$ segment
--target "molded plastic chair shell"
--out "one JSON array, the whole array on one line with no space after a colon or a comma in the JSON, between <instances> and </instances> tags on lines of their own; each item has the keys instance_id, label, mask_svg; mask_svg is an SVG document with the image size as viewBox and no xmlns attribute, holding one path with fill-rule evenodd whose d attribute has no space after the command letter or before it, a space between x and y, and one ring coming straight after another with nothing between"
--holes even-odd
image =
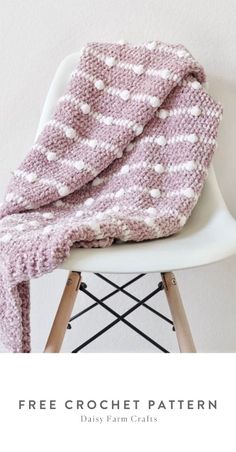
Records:
<instances>
[{"instance_id":1,"label":"molded plastic chair shell","mask_svg":"<svg viewBox=\"0 0 236 452\"><path fill-rule=\"evenodd\" d=\"M109 273L136 273L165 272L180 269L196 267L222 260L236 253L236 222L228 211L220 191L213 168L210 168L209 175L199 200L190 218L180 233L167 238L137 243L131 243L115 244L108 248L80 249L72 249L70 255L60 267L64 269L79 271ZM79 59L79 53L74 53L65 58L60 65L51 84L43 109L38 128L37 136L42 129L44 125L51 117L54 111L57 100L63 95L71 73Z\"/></svg>"}]
</instances>

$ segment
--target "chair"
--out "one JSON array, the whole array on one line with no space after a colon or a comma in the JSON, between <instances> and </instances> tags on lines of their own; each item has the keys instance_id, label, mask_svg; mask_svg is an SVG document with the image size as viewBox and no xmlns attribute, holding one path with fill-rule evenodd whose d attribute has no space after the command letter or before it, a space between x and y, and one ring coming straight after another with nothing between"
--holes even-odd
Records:
<instances>
[{"instance_id":1,"label":"chair","mask_svg":"<svg viewBox=\"0 0 236 452\"><path fill-rule=\"evenodd\" d=\"M223 199L212 167L211 166L206 183L198 203L187 223L179 234L167 238L138 243L131 243L115 244L109 248L87 249L72 249L70 255L59 268L70 271L69 275L45 348L45 352L59 352L60 350L79 288L84 289L85 285L81 285L81 272L105 273L119 273L140 274L160 271L162 280L158 287L157 291L164 289L170 309L179 346L180 352L195 352L196 350L173 271L181 269L192 268L209 264L226 258L236 253L236 222L228 211ZM70 75L79 59L79 53L74 53L65 58L60 65L54 77L44 105L37 132L37 136L53 113L58 98L63 95ZM125 322L125 315L119 317L117 321L121 318Z\"/></svg>"}]
</instances>

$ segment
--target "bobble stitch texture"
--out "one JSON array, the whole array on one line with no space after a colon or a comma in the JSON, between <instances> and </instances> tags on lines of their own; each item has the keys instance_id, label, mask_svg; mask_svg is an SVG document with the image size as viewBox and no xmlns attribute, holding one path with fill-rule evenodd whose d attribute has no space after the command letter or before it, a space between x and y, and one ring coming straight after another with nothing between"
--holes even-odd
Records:
<instances>
[{"instance_id":1,"label":"bobble stitch texture","mask_svg":"<svg viewBox=\"0 0 236 452\"><path fill-rule=\"evenodd\" d=\"M129 100L130 96L130 94L128 90L124 90L122 91L121 91L120 95L121 99L125 101Z\"/></svg>"},{"instance_id":2,"label":"bobble stitch texture","mask_svg":"<svg viewBox=\"0 0 236 452\"><path fill-rule=\"evenodd\" d=\"M71 139L75 139L76 137L76 131L72 128L67 128L65 133L67 138Z\"/></svg>"},{"instance_id":3,"label":"bobble stitch texture","mask_svg":"<svg viewBox=\"0 0 236 452\"><path fill-rule=\"evenodd\" d=\"M103 81L99 79L100 80L96 80L94 84L95 84L95 86L98 90L102 90L106 87L105 86Z\"/></svg>"},{"instance_id":4,"label":"bobble stitch texture","mask_svg":"<svg viewBox=\"0 0 236 452\"><path fill-rule=\"evenodd\" d=\"M82 113L86 115L89 114L91 109L90 110L90 105L86 103L83 103L80 108L81 108Z\"/></svg>"},{"instance_id":5,"label":"bobble stitch texture","mask_svg":"<svg viewBox=\"0 0 236 452\"><path fill-rule=\"evenodd\" d=\"M85 46L71 75L66 91L58 101L53 114L34 143L29 154L12 176L4 202L1 206L0 251L4 269L0 279L0 331L2 339L8 349L15 352L30 352L29 287L28 280L54 270L66 257L72 245L89 248L110 246L115 240L128 241L139 241L168 236L179 232L188 220L201 192L216 145L217 128L222 114L222 109L203 88L205 76L202 68L184 47L153 41L139 46L125 44L91 43Z\"/></svg>"}]
</instances>

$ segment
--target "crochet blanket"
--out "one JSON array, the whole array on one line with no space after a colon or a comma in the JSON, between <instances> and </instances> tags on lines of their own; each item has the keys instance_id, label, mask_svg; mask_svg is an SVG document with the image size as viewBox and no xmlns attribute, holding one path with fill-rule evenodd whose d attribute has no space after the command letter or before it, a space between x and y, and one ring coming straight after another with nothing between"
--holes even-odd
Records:
<instances>
[{"instance_id":1,"label":"crochet blanket","mask_svg":"<svg viewBox=\"0 0 236 452\"><path fill-rule=\"evenodd\" d=\"M182 45L166 45L157 41L138 46L122 43L90 43L83 50L63 96L59 99L52 118L45 126L19 168L13 172L0 213L0 322L1 338L6 347L13 352L30 352L29 289L29 279L52 271L69 255L71 247L104 247L112 245L114 241L140 241L168 236L179 232L186 222L199 197L216 144L216 135L222 109L203 88L205 77L203 69Z\"/></svg>"}]
</instances>

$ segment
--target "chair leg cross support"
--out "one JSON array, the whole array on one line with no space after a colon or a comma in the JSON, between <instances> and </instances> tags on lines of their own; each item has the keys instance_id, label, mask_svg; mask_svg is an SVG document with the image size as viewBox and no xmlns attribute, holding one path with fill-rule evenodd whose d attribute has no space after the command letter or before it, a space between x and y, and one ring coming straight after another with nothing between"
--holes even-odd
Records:
<instances>
[{"instance_id":1,"label":"chair leg cross support","mask_svg":"<svg viewBox=\"0 0 236 452\"><path fill-rule=\"evenodd\" d=\"M128 286L144 276L146 274L140 274L123 285L119 286L115 283L103 275L96 273L96 276L102 279L108 283L115 289L111 293L100 299L87 290L86 284L81 282L81 273L72 271L69 275L49 336L44 352L54 353L59 352L65 335L66 329L71 329L71 322L88 311L99 305L114 315L115 320L75 349L72 353L76 353L103 334L119 322L123 323L163 352L168 352L167 350L139 329L126 319L127 316L141 306L149 310L171 325L176 333L179 346L181 352L194 352L196 351L187 319L174 275L172 272L161 273L162 281L158 284L158 288L145 297L144 299L140 300L126 290ZM134 300L136 304L121 315L108 306L103 302L117 293L121 292ZM148 300L163 289L164 289L167 298L173 321L168 318L152 307L146 304ZM79 288L95 302L80 312L70 318Z\"/></svg>"},{"instance_id":2,"label":"chair leg cross support","mask_svg":"<svg viewBox=\"0 0 236 452\"><path fill-rule=\"evenodd\" d=\"M96 301L96 305L99 305L112 314L117 319L110 323L104 328L74 350L73 349L73 353L79 352L80 350L103 334L119 322L123 323L130 328L140 335L145 339L151 343L157 348L164 353L168 353L168 351L158 343L150 337L127 320L126 317L133 312L138 308L142 306L146 307L145 302L163 289L161 282L155 290L142 300L138 300L137 304L133 306L121 315L120 315L110 307L106 305L103 301L99 299L85 289L82 290L86 294L91 298ZM113 295L113 291L110 295L111 296ZM107 296L103 298L109 298ZM130 294L127 295L130 296Z\"/></svg>"}]
</instances>

